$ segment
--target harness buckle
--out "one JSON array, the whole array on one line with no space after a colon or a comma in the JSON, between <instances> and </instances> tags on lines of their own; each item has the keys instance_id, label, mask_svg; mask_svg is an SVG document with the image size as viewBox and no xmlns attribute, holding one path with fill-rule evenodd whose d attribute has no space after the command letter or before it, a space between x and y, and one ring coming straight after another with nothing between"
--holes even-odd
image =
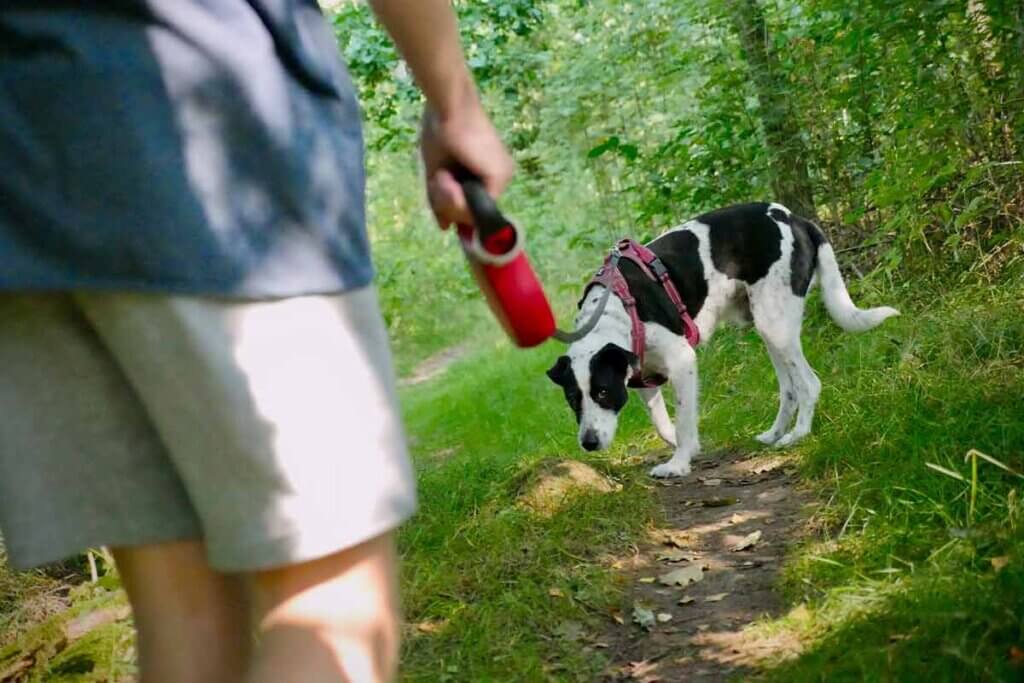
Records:
<instances>
[{"instance_id":1,"label":"harness buckle","mask_svg":"<svg viewBox=\"0 0 1024 683\"><path fill-rule=\"evenodd\" d=\"M668 277L668 271L658 257L654 257L651 261L648 262L648 265L659 279L662 279Z\"/></svg>"}]
</instances>

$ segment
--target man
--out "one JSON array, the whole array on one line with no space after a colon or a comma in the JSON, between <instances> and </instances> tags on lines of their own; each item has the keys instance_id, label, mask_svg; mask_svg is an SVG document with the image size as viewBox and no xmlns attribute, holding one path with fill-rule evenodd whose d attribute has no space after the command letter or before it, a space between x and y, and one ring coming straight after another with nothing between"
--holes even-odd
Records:
<instances>
[{"instance_id":1,"label":"man","mask_svg":"<svg viewBox=\"0 0 1024 683\"><path fill-rule=\"evenodd\" d=\"M395 405L393 372L371 278L363 211L362 145L358 109L330 31L313 0L123 0L92 4L56 0L6 0L0 9L0 411L0 524L12 565L29 568L99 544L111 547L134 612L142 681L385 681L395 676L399 624L392 531L415 510L414 482ZM468 219L463 195L446 168L457 162L476 172L496 197L512 177L512 161L485 114L464 61L449 0L373 0L374 9L402 52L427 99L421 142L430 204L442 227Z\"/></svg>"}]
</instances>

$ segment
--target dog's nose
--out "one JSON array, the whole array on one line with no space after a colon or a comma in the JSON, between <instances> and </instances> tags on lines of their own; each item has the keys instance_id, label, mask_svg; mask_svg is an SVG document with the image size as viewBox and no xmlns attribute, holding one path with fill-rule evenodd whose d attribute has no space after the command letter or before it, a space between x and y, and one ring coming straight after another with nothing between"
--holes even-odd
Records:
<instances>
[{"instance_id":1,"label":"dog's nose","mask_svg":"<svg viewBox=\"0 0 1024 683\"><path fill-rule=\"evenodd\" d=\"M596 433L592 430L587 430L583 435L581 442L583 448L588 451L594 451L598 450L600 444Z\"/></svg>"}]
</instances>

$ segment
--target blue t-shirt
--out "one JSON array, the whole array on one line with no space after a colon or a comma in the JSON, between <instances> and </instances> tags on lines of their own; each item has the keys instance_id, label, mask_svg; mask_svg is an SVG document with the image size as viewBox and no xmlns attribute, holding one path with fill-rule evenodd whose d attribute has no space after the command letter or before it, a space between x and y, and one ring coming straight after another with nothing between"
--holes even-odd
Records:
<instances>
[{"instance_id":1,"label":"blue t-shirt","mask_svg":"<svg viewBox=\"0 0 1024 683\"><path fill-rule=\"evenodd\" d=\"M366 285L372 276L364 217L363 145L358 106L329 27L314 0L4 0L0 5L0 290L117 289L252 298L335 292Z\"/></svg>"}]
</instances>

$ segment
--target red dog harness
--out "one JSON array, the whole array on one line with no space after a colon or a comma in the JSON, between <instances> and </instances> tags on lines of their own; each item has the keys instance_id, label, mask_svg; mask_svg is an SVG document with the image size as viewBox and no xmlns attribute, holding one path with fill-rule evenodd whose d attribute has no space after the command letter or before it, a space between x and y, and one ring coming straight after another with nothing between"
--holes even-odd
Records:
<instances>
[{"instance_id":1,"label":"red dog harness","mask_svg":"<svg viewBox=\"0 0 1024 683\"><path fill-rule=\"evenodd\" d=\"M631 261L649 278L659 283L677 310L684 329L684 336L692 347L696 347L700 340L700 333L661 260L648 248L630 239L624 239L619 241L588 285L587 290L594 285L603 285L621 300L631 320L632 332L632 350L637 360L629 386L635 388L648 388L660 386L667 379L659 374L647 377L642 374L646 337L644 324L640 319L637 311L636 302L617 264L622 258Z\"/></svg>"}]
</instances>

